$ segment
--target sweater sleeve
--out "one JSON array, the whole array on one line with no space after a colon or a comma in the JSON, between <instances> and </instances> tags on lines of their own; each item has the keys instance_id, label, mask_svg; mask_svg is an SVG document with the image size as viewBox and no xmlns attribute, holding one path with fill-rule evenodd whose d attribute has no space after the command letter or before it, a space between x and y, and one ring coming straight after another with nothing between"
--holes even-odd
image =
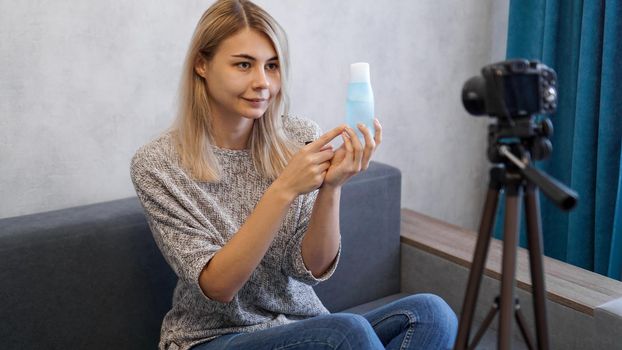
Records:
<instances>
[{"instance_id":1,"label":"sweater sleeve","mask_svg":"<svg viewBox=\"0 0 622 350\"><path fill-rule=\"evenodd\" d=\"M208 300L213 301L202 292L198 282L200 273L209 261L222 246L216 239L217 235L214 229L200 223L196 218L200 216L204 222L204 217L192 202L177 185L170 174L138 151L132 160L130 172L132 181L139 199L144 209L146 217L156 243L165 259L179 278Z\"/></svg>"},{"instance_id":2,"label":"sweater sleeve","mask_svg":"<svg viewBox=\"0 0 622 350\"><path fill-rule=\"evenodd\" d=\"M300 217L296 230L286 249L285 257L283 263L283 272L287 275L299 281L312 286L329 279L333 274L337 267L341 252L341 240L337 254L332 264L322 276L316 277L305 266L302 254L302 241L307 230L318 190L316 190L303 196Z\"/></svg>"}]
</instances>

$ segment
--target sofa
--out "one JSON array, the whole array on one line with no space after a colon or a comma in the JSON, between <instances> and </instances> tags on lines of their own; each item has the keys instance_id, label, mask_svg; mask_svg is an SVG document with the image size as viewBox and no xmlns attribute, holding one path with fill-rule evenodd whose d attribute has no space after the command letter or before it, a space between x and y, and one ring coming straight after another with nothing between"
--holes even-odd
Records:
<instances>
[{"instance_id":1,"label":"sofa","mask_svg":"<svg viewBox=\"0 0 622 350\"><path fill-rule=\"evenodd\" d=\"M153 239L140 204L136 196L107 202L16 217L0 219L0 349L153 349L157 346L162 318L171 306L172 294L177 278L161 255ZM361 313L404 296L400 291L400 209L401 173L397 168L373 161L368 170L352 178L342 189L340 212L342 255L337 269L331 279L314 287L319 297L331 312L343 311Z\"/></svg>"}]
</instances>

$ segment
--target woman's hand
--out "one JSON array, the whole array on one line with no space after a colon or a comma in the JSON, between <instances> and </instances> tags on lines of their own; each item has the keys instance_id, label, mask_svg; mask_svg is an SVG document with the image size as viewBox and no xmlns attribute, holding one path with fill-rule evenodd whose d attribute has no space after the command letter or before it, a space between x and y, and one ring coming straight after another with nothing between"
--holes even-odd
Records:
<instances>
[{"instance_id":1,"label":"woman's hand","mask_svg":"<svg viewBox=\"0 0 622 350\"><path fill-rule=\"evenodd\" d=\"M323 187L339 188L353 176L359 172L367 169L373 153L382 141L382 129L378 119L374 119L375 133L373 139L370 131L363 123L357 126L364 136L365 142L364 147L353 129L349 128L341 134L344 142L335 152L325 177Z\"/></svg>"},{"instance_id":2,"label":"woman's hand","mask_svg":"<svg viewBox=\"0 0 622 350\"><path fill-rule=\"evenodd\" d=\"M316 140L302 147L290 160L288 164L283 171L277 178L274 183L292 199L299 195L310 192L320 187L324 181L327 170L330 166L330 160L334 155L334 151L329 143L343 132L345 125L340 125L321 136Z\"/></svg>"}]
</instances>

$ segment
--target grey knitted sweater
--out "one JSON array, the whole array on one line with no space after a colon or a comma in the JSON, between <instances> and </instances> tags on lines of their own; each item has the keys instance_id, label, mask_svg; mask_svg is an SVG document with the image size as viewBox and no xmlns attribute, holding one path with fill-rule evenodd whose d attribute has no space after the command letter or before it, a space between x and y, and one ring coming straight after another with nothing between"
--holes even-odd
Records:
<instances>
[{"instance_id":1,"label":"grey knitted sweater","mask_svg":"<svg viewBox=\"0 0 622 350\"><path fill-rule=\"evenodd\" d=\"M229 150L212 146L222 168L222 179L217 183L199 182L192 180L179 164L179 158L173 146L171 133L166 133L138 149L131 162L131 177L139 199L143 205L154 239L163 255L178 277L171 308L163 319L159 349L185 349L228 333L257 331L311 317L329 313L311 287L329 278L336 268L342 247L333 265L321 278L315 278L302 262L301 242L308 225L317 191L299 196L293 201L270 247L259 265L231 302L223 303L210 299L202 293L198 283L199 274L214 254L229 241L246 220L271 183L254 169L250 150ZM282 117L286 135L299 143L317 139L322 131L314 121L297 117Z\"/></svg>"}]
</instances>

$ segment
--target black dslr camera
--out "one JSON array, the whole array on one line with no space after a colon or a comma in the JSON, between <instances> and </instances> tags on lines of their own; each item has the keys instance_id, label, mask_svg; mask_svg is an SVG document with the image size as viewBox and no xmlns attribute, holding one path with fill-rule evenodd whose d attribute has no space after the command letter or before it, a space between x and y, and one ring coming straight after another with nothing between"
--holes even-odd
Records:
<instances>
[{"instance_id":1,"label":"black dslr camera","mask_svg":"<svg viewBox=\"0 0 622 350\"><path fill-rule=\"evenodd\" d=\"M472 115L488 115L496 118L497 122L490 125L488 136L489 140L488 157L491 162L498 163L504 159L499 153L499 146L503 144L519 144L531 152L533 160L541 160L547 158L552 151L552 145L549 139L553 131L553 124L547 117L536 123L535 114L550 114L555 112L557 105L556 74L554 70L535 60L516 59L496 63L482 67L482 75L473 77L465 82L462 92L462 101L465 108Z\"/></svg>"},{"instance_id":2,"label":"black dslr camera","mask_svg":"<svg viewBox=\"0 0 622 350\"><path fill-rule=\"evenodd\" d=\"M491 116L516 118L527 117L536 114L550 114L555 112L557 96L555 71L540 62L518 59L505 61L489 65L482 68L482 76L476 76L469 79L464 85L462 92L462 99L464 106L469 113L475 115L482 115L486 114Z\"/></svg>"}]
</instances>

